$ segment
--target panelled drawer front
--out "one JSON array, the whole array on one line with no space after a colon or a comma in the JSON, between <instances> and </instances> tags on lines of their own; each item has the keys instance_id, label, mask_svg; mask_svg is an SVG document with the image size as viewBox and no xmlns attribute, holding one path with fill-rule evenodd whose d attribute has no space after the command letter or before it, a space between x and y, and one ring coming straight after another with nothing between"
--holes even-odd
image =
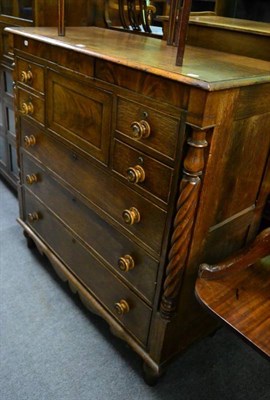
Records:
<instances>
[{"instance_id":1,"label":"panelled drawer front","mask_svg":"<svg viewBox=\"0 0 270 400\"><path fill-rule=\"evenodd\" d=\"M59 218L73 230L117 272L147 299L152 304L155 291L155 285L157 273L158 262L153 259L145 253L142 249L103 220L70 192L59 184L53 177L48 174L27 155L23 152L22 157L22 175L23 183L43 201L47 207L57 214ZM123 272L118 266L118 262L121 257L130 260L127 255L131 257L135 264L131 270Z\"/></svg>"},{"instance_id":2,"label":"panelled drawer front","mask_svg":"<svg viewBox=\"0 0 270 400\"><path fill-rule=\"evenodd\" d=\"M134 147L139 143L143 146L146 152L150 149L162 154L174 161L175 156L179 129L179 120L164 114L142 104L133 102L121 97L118 97L117 106L117 116L116 129L121 133L128 136L129 138L134 140ZM139 123L142 121L146 121L150 127L150 133L148 137L144 138L136 139L132 126L135 121Z\"/></svg>"},{"instance_id":3,"label":"panelled drawer front","mask_svg":"<svg viewBox=\"0 0 270 400\"><path fill-rule=\"evenodd\" d=\"M112 94L84 82L79 82L63 76L49 69L48 74L47 106L48 112L48 128L52 130L57 134L71 142L73 144L103 163L107 164L111 130L111 120L112 98Z\"/></svg>"},{"instance_id":4,"label":"panelled drawer front","mask_svg":"<svg viewBox=\"0 0 270 400\"><path fill-rule=\"evenodd\" d=\"M151 309L113 275L77 240L73 236L36 198L25 189L23 193L24 203L24 217L28 224L59 257L75 274L83 284L87 286L98 299L118 320L125 327L129 330L144 344L146 344L151 314ZM115 304L121 300L125 300L128 304L130 309L129 312L121 316L118 315L115 309ZM31 218L35 212L38 216L38 220L29 221L29 214Z\"/></svg>"},{"instance_id":5,"label":"panelled drawer front","mask_svg":"<svg viewBox=\"0 0 270 400\"><path fill-rule=\"evenodd\" d=\"M169 196L173 170L165 165L148 156L117 140L114 141L113 160L113 169L127 179L127 181L134 179L134 174L138 173L138 182L132 182L130 183L133 187L140 188L159 198L166 203L168 202L168 198Z\"/></svg>"},{"instance_id":6,"label":"panelled drawer front","mask_svg":"<svg viewBox=\"0 0 270 400\"><path fill-rule=\"evenodd\" d=\"M101 210L118 222L134 236L143 243L147 245L159 254L161 250L161 246L166 219L166 212L141 196L105 171L91 164L82 157L79 156L61 143L53 139L35 128L22 119L21 123L22 135L22 141L33 134L36 138L36 144L28 148L31 154L39 160L75 189L92 202L97 208ZM122 214L124 210L134 207L140 212L140 222L129 225L124 222Z\"/></svg>"},{"instance_id":7,"label":"panelled drawer front","mask_svg":"<svg viewBox=\"0 0 270 400\"><path fill-rule=\"evenodd\" d=\"M44 125L44 100L38 96L34 94L18 88L17 90L18 102L18 106L19 110L22 115L30 118L31 119L35 120L43 125Z\"/></svg>"},{"instance_id":8,"label":"panelled drawer front","mask_svg":"<svg viewBox=\"0 0 270 400\"><path fill-rule=\"evenodd\" d=\"M17 58L16 61L16 71L17 81L29 88L32 88L42 93L44 93L44 68L41 66L30 61L19 58Z\"/></svg>"}]
</instances>

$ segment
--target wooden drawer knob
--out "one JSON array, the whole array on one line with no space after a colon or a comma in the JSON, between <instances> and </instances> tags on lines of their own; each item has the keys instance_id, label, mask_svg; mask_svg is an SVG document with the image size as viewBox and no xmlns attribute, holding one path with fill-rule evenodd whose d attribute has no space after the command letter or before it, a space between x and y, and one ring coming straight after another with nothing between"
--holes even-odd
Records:
<instances>
[{"instance_id":1,"label":"wooden drawer knob","mask_svg":"<svg viewBox=\"0 0 270 400\"><path fill-rule=\"evenodd\" d=\"M123 211L122 215L124 220L126 224L131 225L135 224L136 223L140 222L140 214L138 210L134 207L129 208L131 209L127 209Z\"/></svg>"},{"instance_id":2,"label":"wooden drawer knob","mask_svg":"<svg viewBox=\"0 0 270 400\"><path fill-rule=\"evenodd\" d=\"M33 212L28 214L28 219L30 222L34 222L39 220L40 218L38 213L37 212Z\"/></svg>"},{"instance_id":3,"label":"wooden drawer knob","mask_svg":"<svg viewBox=\"0 0 270 400\"><path fill-rule=\"evenodd\" d=\"M118 315L123 315L129 312L130 310L129 303L128 305L127 301L122 299L123 300L121 300L115 304L115 307L114 305L116 311Z\"/></svg>"},{"instance_id":4,"label":"wooden drawer knob","mask_svg":"<svg viewBox=\"0 0 270 400\"><path fill-rule=\"evenodd\" d=\"M140 139L149 137L151 130L150 126L148 122L144 120L142 120L139 122L135 121L131 123L132 132L134 140L135 139L140 140Z\"/></svg>"},{"instance_id":5,"label":"wooden drawer knob","mask_svg":"<svg viewBox=\"0 0 270 400\"><path fill-rule=\"evenodd\" d=\"M32 74L31 70L27 70L29 71L22 71L20 75L21 82L28 84L32 82L33 78L33 74Z\"/></svg>"},{"instance_id":6,"label":"wooden drawer knob","mask_svg":"<svg viewBox=\"0 0 270 400\"><path fill-rule=\"evenodd\" d=\"M22 114L27 115L32 115L34 112L34 107L32 103L32 102L28 101L30 102L24 102L23 101L21 110Z\"/></svg>"},{"instance_id":7,"label":"wooden drawer knob","mask_svg":"<svg viewBox=\"0 0 270 400\"><path fill-rule=\"evenodd\" d=\"M145 179L145 172L143 168L139 165L134 166L136 167L129 167L127 170L127 178L129 182L134 183L139 183L144 181Z\"/></svg>"},{"instance_id":8,"label":"wooden drawer knob","mask_svg":"<svg viewBox=\"0 0 270 400\"><path fill-rule=\"evenodd\" d=\"M125 255L121 257L120 257L118 261L118 266L122 272L127 272L135 267L135 263L133 258L129 255Z\"/></svg>"},{"instance_id":9,"label":"wooden drawer knob","mask_svg":"<svg viewBox=\"0 0 270 400\"><path fill-rule=\"evenodd\" d=\"M31 146L34 146L36 143L36 139L34 135L29 135L31 136L25 136L24 139L24 147L27 148Z\"/></svg>"},{"instance_id":10,"label":"wooden drawer knob","mask_svg":"<svg viewBox=\"0 0 270 400\"><path fill-rule=\"evenodd\" d=\"M38 178L36 174L30 174L26 175L26 183L29 185L31 185L38 182Z\"/></svg>"}]
</instances>

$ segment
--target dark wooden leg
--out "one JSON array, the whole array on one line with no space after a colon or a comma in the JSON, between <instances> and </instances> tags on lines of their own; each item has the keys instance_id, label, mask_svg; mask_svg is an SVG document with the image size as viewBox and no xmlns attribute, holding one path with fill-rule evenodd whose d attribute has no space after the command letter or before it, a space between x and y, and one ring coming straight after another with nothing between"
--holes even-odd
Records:
<instances>
[{"instance_id":1,"label":"dark wooden leg","mask_svg":"<svg viewBox=\"0 0 270 400\"><path fill-rule=\"evenodd\" d=\"M165 370L162 370L158 372L154 371L148 364L144 363L143 364L143 378L146 384L150 386L155 386L159 381L165 373Z\"/></svg>"},{"instance_id":2,"label":"dark wooden leg","mask_svg":"<svg viewBox=\"0 0 270 400\"><path fill-rule=\"evenodd\" d=\"M27 241L27 246L29 249L33 249L35 247L35 243L31 237L30 237L26 231L23 231L23 233Z\"/></svg>"}]
</instances>

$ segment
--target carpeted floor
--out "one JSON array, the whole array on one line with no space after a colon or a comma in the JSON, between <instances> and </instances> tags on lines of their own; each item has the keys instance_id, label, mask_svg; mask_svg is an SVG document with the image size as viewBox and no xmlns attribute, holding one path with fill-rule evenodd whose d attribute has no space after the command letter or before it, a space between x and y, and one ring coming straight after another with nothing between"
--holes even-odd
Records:
<instances>
[{"instance_id":1,"label":"carpeted floor","mask_svg":"<svg viewBox=\"0 0 270 400\"><path fill-rule=\"evenodd\" d=\"M21 228L16 222L18 211L17 198L7 185L0 179L0 304L1 308L0 327L1 331L0 342L0 397L4 400L124 400L148 399L165 400L179 399L188 400L270 400L270 363L227 329L222 328L215 335L195 344L181 357L172 364L167 373L156 387L150 387L145 384L141 376L141 362L137 355L123 342L112 335L104 321L88 312L57 277L47 261L39 255L37 251L28 249Z\"/></svg>"}]
</instances>

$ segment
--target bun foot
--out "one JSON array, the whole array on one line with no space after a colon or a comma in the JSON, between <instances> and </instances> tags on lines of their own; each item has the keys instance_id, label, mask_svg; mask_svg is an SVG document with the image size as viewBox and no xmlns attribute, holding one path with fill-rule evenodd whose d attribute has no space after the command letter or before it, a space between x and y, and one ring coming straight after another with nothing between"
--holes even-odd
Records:
<instances>
[{"instance_id":1,"label":"bun foot","mask_svg":"<svg viewBox=\"0 0 270 400\"><path fill-rule=\"evenodd\" d=\"M163 370L159 370L158 372L152 369L148 364L144 363L143 364L143 378L146 384L150 386L155 386L159 381L165 374L165 371Z\"/></svg>"}]
</instances>

